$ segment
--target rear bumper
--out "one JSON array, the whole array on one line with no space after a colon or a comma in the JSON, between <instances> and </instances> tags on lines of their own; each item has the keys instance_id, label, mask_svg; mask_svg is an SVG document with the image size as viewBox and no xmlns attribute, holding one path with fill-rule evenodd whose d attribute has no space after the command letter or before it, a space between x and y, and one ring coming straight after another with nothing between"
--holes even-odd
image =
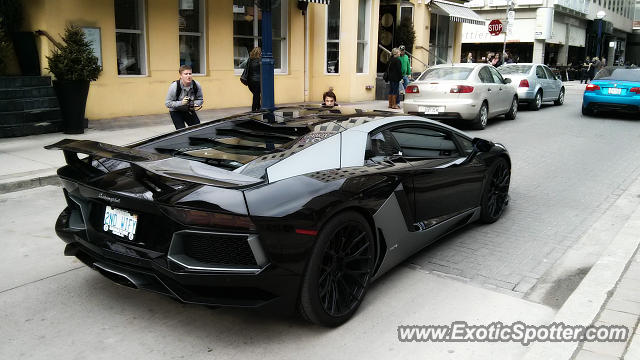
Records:
<instances>
[{"instance_id":1,"label":"rear bumper","mask_svg":"<svg viewBox=\"0 0 640 360\"><path fill-rule=\"evenodd\" d=\"M635 105L620 103L594 102L591 102L587 104L583 104L583 108L593 111L611 111L615 112L636 113L640 113L640 106Z\"/></svg>"},{"instance_id":2,"label":"rear bumper","mask_svg":"<svg viewBox=\"0 0 640 360\"><path fill-rule=\"evenodd\" d=\"M584 92L582 107L589 110L602 111L612 111L636 113L640 111L640 100L637 96L631 97L595 94L592 92Z\"/></svg>"},{"instance_id":3,"label":"rear bumper","mask_svg":"<svg viewBox=\"0 0 640 360\"><path fill-rule=\"evenodd\" d=\"M535 88L526 87L528 88L521 87L517 87L517 93L519 101L520 102L529 102L534 100L536 92Z\"/></svg>"},{"instance_id":4,"label":"rear bumper","mask_svg":"<svg viewBox=\"0 0 640 360\"><path fill-rule=\"evenodd\" d=\"M402 103L404 113L422 116L432 119L456 119L473 120L477 115L479 108L472 99L461 99L455 103L451 102L447 103L438 103L431 101L418 101L411 99ZM441 106L445 108L445 111L437 114L425 114L423 110L421 113L421 107L427 107L429 106Z\"/></svg>"},{"instance_id":5,"label":"rear bumper","mask_svg":"<svg viewBox=\"0 0 640 360\"><path fill-rule=\"evenodd\" d=\"M283 313L291 313L295 311L301 277L297 274L270 264L257 273L252 274L206 271L192 271L168 261L166 256L150 256L142 251L136 252L127 247L112 243L109 249L98 246L87 239L86 231L69 227L69 214L63 211L55 225L57 235L67 243L64 253L68 256L74 256L90 267L116 283L133 288L150 291L169 296L185 303L232 307L263 308Z\"/></svg>"}]
</instances>

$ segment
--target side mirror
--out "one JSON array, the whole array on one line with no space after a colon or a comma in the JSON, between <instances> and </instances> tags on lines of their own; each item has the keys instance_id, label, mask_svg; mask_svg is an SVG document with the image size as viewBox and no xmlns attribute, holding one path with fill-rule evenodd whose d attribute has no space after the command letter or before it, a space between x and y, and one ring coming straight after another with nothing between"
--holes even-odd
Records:
<instances>
[{"instance_id":1,"label":"side mirror","mask_svg":"<svg viewBox=\"0 0 640 360\"><path fill-rule=\"evenodd\" d=\"M487 152L491 150L493 148L494 144L493 142L483 139L479 138L473 138L472 143L474 148L474 152Z\"/></svg>"},{"instance_id":2,"label":"side mirror","mask_svg":"<svg viewBox=\"0 0 640 360\"><path fill-rule=\"evenodd\" d=\"M508 84L512 82L513 81L509 78L504 78L504 84Z\"/></svg>"}]
</instances>

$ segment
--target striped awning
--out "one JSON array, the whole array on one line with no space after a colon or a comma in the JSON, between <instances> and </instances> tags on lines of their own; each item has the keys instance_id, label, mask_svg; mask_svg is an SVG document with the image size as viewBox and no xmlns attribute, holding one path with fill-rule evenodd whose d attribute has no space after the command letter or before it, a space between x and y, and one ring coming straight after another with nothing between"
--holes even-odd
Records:
<instances>
[{"instance_id":1,"label":"striped awning","mask_svg":"<svg viewBox=\"0 0 640 360\"><path fill-rule=\"evenodd\" d=\"M456 22L466 23L480 25L485 25L485 20L479 16L479 15L469 8L463 5L451 2L439 0L433 0L431 3L436 12L443 12L448 15L450 20Z\"/></svg>"},{"instance_id":2,"label":"striped awning","mask_svg":"<svg viewBox=\"0 0 640 360\"><path fill-rule=\"evenodd\" d=\"M302 1L310 3L316 3L329 5L330 1L331 0L299 0Z\"/></svg>"}]
</instances>

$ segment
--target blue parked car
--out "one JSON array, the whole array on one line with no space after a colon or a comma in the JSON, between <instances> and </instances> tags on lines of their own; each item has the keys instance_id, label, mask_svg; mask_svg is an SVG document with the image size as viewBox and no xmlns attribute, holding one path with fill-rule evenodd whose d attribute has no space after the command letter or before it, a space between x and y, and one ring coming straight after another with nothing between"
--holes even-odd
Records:
<instances>
[{"instance_id":1,"label":"blue parked car","mask_svg":"<svg viewBox=\"0 0 640 360\"><path fill-rule=\"evenodd\" d=\"M607 112L613 111L618 112L623 112L635 114L640 114L640 68L606 67L599 71L592 82L587 85L583 96L582 111L582 115L592 115L600 111Z\"/></svg>"}]
</instances>

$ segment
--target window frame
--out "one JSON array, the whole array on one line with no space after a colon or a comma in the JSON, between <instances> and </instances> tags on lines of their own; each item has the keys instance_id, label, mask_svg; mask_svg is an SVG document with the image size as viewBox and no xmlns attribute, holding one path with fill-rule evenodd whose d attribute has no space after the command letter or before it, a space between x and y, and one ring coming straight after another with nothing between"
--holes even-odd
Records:
<instances>
[{"instance_id":1,"label":"window frame","mask_svg":"<svg viewBox=\"0 0 640 360\"><path fill-rule=\"evenodd\" d=\"M342 3L343 2L339 1L340 5L339 6L338 35L338 40L329 40L328 36L329 30L329 8L330 4L325 7L325 40L324 63L324 74L333 76L340 75L340 34L342 10ZM329 42L338 44L338 71L331 73L327 71L328 65L328 46Z\"/></svg>"},{"instance_id":2,"label":"window frame","mask_svg":"<svg viewBox=\"0 0 640 360\"><path fill-rule=\"evenodd\" d=\"M547 79L545 70L544 69L542 66L543 65L537 65L536 68L536 72L535 72L537 80L538 79ZM544 74L544 77L539 77L538 74L538 69L541 69L543 74Z\"/></svg>"},{"instance_id":3,"label":"window frame","mask_svg":"<svg viewBox=\"0 0 640 360\"><path fill-rule=\"evenodd\" d=\"M200 62L201 72L195 73L194 71L193 76L206 76L207 73L206 68L207 70L206 61L207 61L206 54L206 35L207 31L206 22L206 0L199 0L198 2L199 12L198 16L200 33L188 32L181 32L178 24L178 45L181 46L179 41L180 36L199 36L200 38L199 44L200 48ZM180 0L178 0L178 15L179 17L180 5ZM178 53L181 51L178 49Z\"/></svg>"},{"instance_id":4,"label":"window frame","mask_svg":"<svg viewBox=\"0 0 640 360\"><path fill-rule=\"evenodd\" d=\"M128 29L119 29L115 27L115 0L114 3L114 26L116 38L119 33L135 34L139 35L139 56L141 57L140 62L141 65L140 74L118 74L117 57L118 57L117 44L116 40L116 72L117 77L129 78L142 77L148 77L148 65L146 29L146 4L144 0L135 0L138 7L139 13L139 21L141 29L140 30Z\"/></svg>"},{"instance_id":5,"label":"window frame","mask_svg":"<svg viewBox=\"0 0 640 360\"><path fill-rule=\"evenodd\" d=\"M370 52L370 39L371 33L370 29L371 25L372 7L372 0L364 0L366 2L365 7L365 11L364 18L365 16L364 27L364 40L357 39L359 32L357 27L356 32L356 45L365 44L363 51L363 68L361 72L358 71L358 46L356 49L356 74L369 74ZM358 6L358 18L360 15L360 7ZM359 5L359 1L363 1L362 0L358 0L358 4ZM358 25L359 27L359 20Z\"/></svg>"},{"instance_id":6,"label":"window frame","mask_svg":"<svg viewBox=\"0 0 640 360\"><path fill-rule=\"evenodd\" d=\"M274 68L274 75L288 75L288 41L289 37L288 16L289 0L281 0L281 17L280 15L281 23L281 34L279 38L273 38L273 42L277 41L281 41L281 49L280 53L281 59L281 68ZM254 6L254 12L253 27L254 35L250 36L254 39L254 47L258 46L259 41L261 41L262 35L259 35L261 30L258 21L258 14L259 10L258 6ZM234 75L240 76L244 69L242 68L235 68L235 64L233 63ZM235 35L232 29L232 48L234 45L234 40L236 37L241 38L247 38L247 35ZM284 30L284 35L282 34L282 30ZM233 62L233 54L232 56L232 64Z\"/></svg>"},{"instance_id":7,"label":"window frame","mask_svg":"<svg viewBox=\"0 0 640 360\"><path fill-rule=\"evenodd\" d=\"M504 84L504 78L496 68L492 67L488 67L490 72L491 73L495 83L502 84ZM499 81L497 82L495 82L496 78L497 75Z\"/></svg>"}]
</instances>

